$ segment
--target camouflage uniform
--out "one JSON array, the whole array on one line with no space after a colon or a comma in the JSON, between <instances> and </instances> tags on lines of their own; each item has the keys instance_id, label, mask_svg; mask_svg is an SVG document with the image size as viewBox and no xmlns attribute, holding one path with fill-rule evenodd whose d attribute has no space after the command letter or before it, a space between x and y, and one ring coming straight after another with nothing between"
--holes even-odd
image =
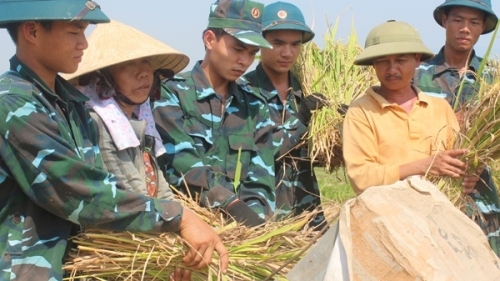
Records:
<instances>
[{"instance_id":1,"label":"camouflage uniform","mask_svg":"<svg viewBox=\"0 0 500 281\"><path fill-rule=\"evenodd\" d=\"M255 70L249 73L244 76L253 87L257 88L260 93L267 101L271 118L275 125L273 132L273 143L276 155L280 156L289 151L286 156L275 162L275 168L276 176L275 180L276 190L276 211L278 216L284 216L292 212L299 214L307 210L313 210L321 204L319 186L308 155L308 148L306 144L290 151L307 131L307 127L295 117L302 99L302 93L299 82L294 75L290 72L289 77L291 88L290 94L288 94L286 103L284 105L274 86L265 72L260 63ZM314 225L318 225L324 221L324 216L321 214L316 217L312 223Z\"/></svg>"},{"instance_id":2,"label":"camouflage uniform","mask_svg":"<svg viewBox=\"0 0 500 281\"><path fill-rule=\"evenodd\" d=\"M112 175L105 171L98 147L95 128L90 126L90 116L84 105L85 97L66 81L58 77L55 85L56 93L52 92L35 73L13 57L11 61L11 70L0 76L0 228L0 280L63 280L62 263L68 244L68 237L81 227L97 227L110 230L139 232L158 231L178 231L182 208L177 202L154 199L138 194L122 191L122 184Z\"/></svg>"},{"instance_id":3,"label":"camouflage uniform","mask_svg":"<svg viewBox=\"0 0 500 281\"><path fill-rule=\"evenodd\" d=\"M450 67L445 60L443 47L437 55L432 59L422 63L417 69L413 80L414 84L424 92L432 96L444 98L449 102L452 107L459 109L462 105L471 100L479 89L480 84L476 79L476 74L483 59L475 55L475 51L472 52L472 58L467 71L463 78L464 82L460 94L459 91L461 81L458 69ZM492 75L490 71L486 70L482 72L482 78L488 83L492 83Z\"/></svg>"},{"instance_id":4,"label":"camouflage uniform","mask_svg":"<svg viewBox=\"0 0 500 281\"><path fill-rule=\"evenodd\" d=\"M157 123L157 128L163 140L166 151L166 176L169 182L176 187L185 190L185 184L193 191L202 191L202 204L208 200L210 207L225 207L238 197L262 217L273 215L275 208L274 173L271 129L272 125L265 102L261 97L248 89L244 80L230 83L226 105L222 104L222 97L213 90L198 62L191 71L176 76L164 85L161 100L154 103L154 116ZM240 183L235 183L238 156L241 164ZM221 109L225 105L225 112L221 116ZM237 155L241 149L241 156Z\"/></svg>"},{"instance_id":5,"label":"camouflage uniform","mask_svg":"<svg viewBox=\"0 0 500 281\"><path fill-rule=\"evenodd\" d=\"M437 55L432 59L426 62L421 63L414 76L413 83L424 92L430 95L444 98L453 106L457 103L456 110L460 110L465 103L474 100L480 85L476 78L476 72L478 71L482 58L476 56L474 50L467 73L463 77L464 81L461 93L459 91L461 80L459 74L458 69L450 67L445 61L444 52L444 46ZM500 256L500 225L499 221L500 205L497 190L495 185L489 168L485 168L476 187L477 192L469 194L474 200L478 209L483 215L485 220L476 216L475 220L487 236L492 249ZM491 72L487 71L483 71L482 76L487 83L491 83L493 76ZM469 208L468 215L472 217L472 208Z\"/></svg>"}]
</instances>

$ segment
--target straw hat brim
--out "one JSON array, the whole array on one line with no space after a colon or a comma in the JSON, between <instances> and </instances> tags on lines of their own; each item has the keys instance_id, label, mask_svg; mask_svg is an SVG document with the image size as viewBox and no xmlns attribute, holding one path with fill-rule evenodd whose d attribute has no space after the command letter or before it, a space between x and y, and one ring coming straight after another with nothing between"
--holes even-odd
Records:
<instances>
[{"instance_id":1,"label":"straw hat brim","mask_svg":"<svg viewBox=\"0 0 500 281\"><path fill-rule=\"evenodd\" d=\"M371 46L364 49L361 54L359 54L354 62L355 65L372 65L373 60L377 58L389 55L411 54L413 53L417 54L421 54L421 61L425 61L430 59L434 57L434 53L423 44L414 42L391 42Z\"/></svg>"},{"instance_id":2,"label":"straw hat brim","mask_svg":"<svg viewBox=\"0 0 500 281\"><path fill-rule=\"evenodd\" d=\"M473 1L467 0L462 1L455 1L443 4L437 7L433 12L433 16L436 22L442 27L442 18L444 11L446 7L459 6L471 8L479 10L486 13L486 20L485 22L486 26L482 34L486 34L491 32L495 29L498 22L498 18L494 12L494 11L487 7Z\"/></svg>"},{"instance_id":3,"label":"straw hat brim","mask_svg":"<svg viewBox=\"0 0 500 281\"><path fill-rule=\"evenodd\" d=\"M153 70L162 69L170 69L176 74L186 67L189 62L189 58L184 54L150 36L131 27L112 20L110 23L98 25L88 38L88 47L76 72L71 74L62 74L61 76L68 80L72 80L82 75L113 65L123 62L141 58L148 58L152 66Z\"/></svg>"}]
</instances>

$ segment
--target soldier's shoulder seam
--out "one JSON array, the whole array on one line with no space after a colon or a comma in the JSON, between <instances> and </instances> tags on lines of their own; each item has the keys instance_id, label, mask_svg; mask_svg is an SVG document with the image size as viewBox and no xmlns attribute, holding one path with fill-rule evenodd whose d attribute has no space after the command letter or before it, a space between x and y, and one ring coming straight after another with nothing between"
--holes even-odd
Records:
<instances>
[{"instance_id":1,"label":"soldier's shoulder seam","mask_svg":"<svg viewBox=\"0 0 500 281\"><path fill-rule=\"evenodd\" d=\"M7 94L14 94L18 95L31 96L34 89L34 87L32 83L18 76L15 72L10 71L0 76L0 97L1 97Z\"/></svg>"},{"instance_id":2,"label":"soldier's shoulder seam","mask_svg":"<svg viewBox=\"0 0 500 281\"><path fill-rule=\"evenodd\" d=\"M163 80L162 82L165 84L166 84L173 81L179 82L180 81L185 81L187 79L184 73L180 73L182 74L177 74L172 77L168 79Z\"/></svg>"}]
</instances>

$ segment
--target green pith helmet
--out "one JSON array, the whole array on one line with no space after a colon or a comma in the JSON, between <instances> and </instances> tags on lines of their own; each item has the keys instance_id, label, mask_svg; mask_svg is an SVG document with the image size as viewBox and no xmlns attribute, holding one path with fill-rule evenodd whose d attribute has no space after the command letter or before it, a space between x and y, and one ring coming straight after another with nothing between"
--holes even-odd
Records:
<instances>
[{"instance_id":1,"label":"green pith helmet","mask_svg":"<svg viewBox=\"0 0 500 281\"><path fill-rule=\"evenodd\" d=\"M494 30L498 22L498 18L492 9L492 5L490 0L447 0L435 9L433 13L434 18L437 23L442 27L442 17L446 8L448 7L459 6L476 9L484 12L486 17L485 22L486 26L482 34L487 34Z\"/></svg>"},{"instance_id":2,"label":"green pith helmet","mask_svg":"<svg viewBox=\"0 0 500 281\"><path fill-rule=\"evenodd\" d=\"M302 31L304 35L303 36L302 43L306 43L312 40L315 35L313 31L306 25L304 17L302 13L299 8L294 5L290 3L284 2L279 1L268 5L264 8L264 12L262 24L263 28L262 29L263 32L267 31L276 30L293 30Z\"/></svg>"},{"instance_id":3,"label":"green pith helmet","mask_svg":"<svg viewBox=\"0 0 500 281\"><path fill-rule=\"evenodd\" d=\"M410 54L421 54L421 62L430 59L434 56L433 52L424 45L419 34L415 28L404 22L398 22L391 20L389 21L377 26L370 31L365 42L365 49L357 57L354 63L356 65L372 65L373 60L377 58L389 55Z\"/></svg>"},{"instance_id":4,"label":"green pith helmet","mask_svg":"<svg viewBox=\"0 0 500 281\"><path fill-rule=\"evenodd\" d=\"M65 21L77 20L88 21L92 23L100 23L109 22L109 18L100 10L100 6L96 3L90 0L0 0L0 27L5 27L6 24L17 22L32 21L60 20Z\"/></svg>"},{"instance_id":5,"label":"green pith helmet","mask_svg":"<svg viewBox=\"0 0 500 281\"><path fill-rule=\"evenodd\" d=\"M212 4L209 16L208 28L222 28L224 31L246 44L266 48L273 48L261 35L262 29L262 16L264 8L264 5L260 3L248 0L218 0Z\"/></svg>"}]
</instances>

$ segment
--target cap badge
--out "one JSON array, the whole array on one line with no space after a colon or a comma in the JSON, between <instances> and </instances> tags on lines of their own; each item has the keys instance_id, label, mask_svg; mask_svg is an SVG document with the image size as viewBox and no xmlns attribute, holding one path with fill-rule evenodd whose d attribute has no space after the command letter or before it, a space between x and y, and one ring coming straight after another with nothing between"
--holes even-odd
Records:
<instances>
[{"instance_id":1,"label":"cap badge","mask_svg":"<svg viewBox=\"0 0 500 281\"><path fill-rule=\"evenodd\" d=\"M259 9L254 7L251 11L251 13L252 17L256 19L259 18L260 14L260 10Z\"/></svg>"},{"instance_id":2,"label":"cap badge","mask_svg":"<svg viewBox=\"0 0 500 281\"><path fill-rule=\"evenodd\" d=\"M283 10L280 10L277 14L277 16L281 19L285 19L287 16L287 12Z\"/></svg>"}]
</instances>

